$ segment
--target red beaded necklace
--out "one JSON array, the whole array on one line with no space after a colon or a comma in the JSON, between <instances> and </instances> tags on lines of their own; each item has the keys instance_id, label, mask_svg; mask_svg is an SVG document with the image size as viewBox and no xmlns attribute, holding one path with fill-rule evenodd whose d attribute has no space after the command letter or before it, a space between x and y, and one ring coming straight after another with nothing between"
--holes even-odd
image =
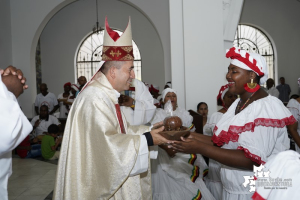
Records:
<instances>
[{"instance_id":1,"label":"red beaded necklace","mask_svg":"<svg viewBox=\"0 0 300 200\"><path fill-rule=\"evenodd\" d=\"M241 112L244 108L247 103L248 103L251 98L256 92L255 90L255 92L251 94L251 95L243 105L240 109L241 103L241 99L239 102L237 108L237 113Z\"/></svg>"}]
</instances>

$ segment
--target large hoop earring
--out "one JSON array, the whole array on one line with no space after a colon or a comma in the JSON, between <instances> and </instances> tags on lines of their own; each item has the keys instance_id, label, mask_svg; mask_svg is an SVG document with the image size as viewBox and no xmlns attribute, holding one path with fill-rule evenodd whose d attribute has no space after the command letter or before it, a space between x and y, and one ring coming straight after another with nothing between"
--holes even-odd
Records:
<instances>
[{"instance_id":1,"label":"large hoop earring","mask_svg":"<svg viewBox=\"0 0 300 200\"><path fill-rule=\"evenodd\" d=\"M252 93L257 91L258 89L259 91L260 85L256 83L253 83L253 79L251 79L251 83L247 83L244 85L244 89L248 92Z\"/></svg>"}]
</instances>

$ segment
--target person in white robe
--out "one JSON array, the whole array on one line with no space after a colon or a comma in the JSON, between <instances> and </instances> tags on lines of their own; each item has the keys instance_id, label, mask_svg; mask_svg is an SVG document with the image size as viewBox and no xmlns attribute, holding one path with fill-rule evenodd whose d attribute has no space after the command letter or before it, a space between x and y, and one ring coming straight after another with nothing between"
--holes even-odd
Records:
<instances>
[{"instance_id":1,"label":"person in white robe","mask_svg":"<svg viewBox=\"0 0 300 200\"><path fill-rule=\"evenodd\" d=\"M295 123L296 121L292 114L282 103L279 99L267 94L260 86L268 79L268 70L265 58L258 54L233 47L226 52L226 57L231 59L226 76L228 83L230 92L240 96L230 107L215 126L212 138L201 134L199 138L182 138L183 141L173 141L171 147L176 151L188 153L199 153L215 160L222 164L220 173L223 186L222 197L223 200L243 200L250 199L252 195L249 185L245 186L243 184L245 181L244 176L253 176L253 166L258 166L265 163L277 154L290 148L290 141L287 134L287 126Z\"/></svg>"},{"instance_id":2,"label":"person in white robe","mask_svg":"<svg viewBox=\"0 0 300 200\"><path fill-rule=\"evenodd\" d=\"M158 156L157 160L151 160L152 181L153 197L154 200L173 200L192 199L213 200L214 198L205 185L203 178L207 173L208 168L202 155L198 154L186 154L167 151L166 146L160 146L158 149ZM195 130L192 124L193 119L189 112L184 109L177 106L177 92L173 89L167 88L162 91L162 97L164 101L164 109L158 108L152 121L153 124L163 120L169 116L178 116L182 121L183 126L192 128L191 132Z\"/></svg>"},{"instance_id":3,"label":"person in white robe","mask_svg":"<svg viewBox=\"0 0 300 200\"><path fill-rule=\"evenodd\" d=\"M64 199L107 199L116 200L121 199L128 200L139 199L148 200L152 199L151 190L151 173L149 167L149 156L148 146L161 144L169 142L159 134L164 128L163 126L159 128L151 130L151 126L131 126L127 123L118 103L118 99L121 91L128 90L132 81L135 77L133 66L134 59L132 49L131 26L130 22L121 37L109 27L106 18L102 59L106 61L99 70L88 83L84 86L72 105L65 128L64 135L57 172L53 199L57 200Z\"/></svg>"},{"instance_id":4,"label":"person in white robe","mask_svg":"<svg viewBox=\"0 0 300 200\"><path fill-rule=\"evenodd\" d=\"M67 113L68 115L69 110L66 104L66 103L71 95L71 84L72 83L68 82L64 84L64 92L60 94L57 96L57 100L59 103L59 114L58 118L67 118Z\"/></svg>"},{"instance_id":5,"label":"person in white robe","mask_svg":"<svg viewBox=\"0 0 300 200\"><path fill-rule=\"evenodd\" d=\"M220 88L217 98L217 105L222 107L220 110L212 114L208 122L207 123L207 129L209 129L209 132L208 130L204 131L203 135L213 136L213 131L216 125L231 105L237 98L237 96L233 94L228 91L228 83ZM222 193L223 187L220 174L221 164L213 159L209 159L209 165L208 174L204 179L207 187L215 198L216 199L221 199L222 197Z\"/></svg>"},{"instance_id":6,"label":"person in white robe","mask_svg":"<svg viewBox=\"0 0 300 200\"><path fill-rule=\"evenodd\" d=\"M271 95L271 96L275 96L275 97L279 98L279 92L277 88L275 88L275 83L273 79L271 78L269 78L266 83L267 87L267 93Z\"/></svg>"},{"instance_id":7,"label":"person in white robe","mask_svg":"<svg viewBox=\"0 0 300 200\"><path fill-rule=\"evenodd\" d=\"M127 97L128 101L122 103L121 104L119 100L119 104L121 105L121 109L124 114L127 121L130 125L142 125L146 124L153 118L156 108L154 105L154 100L148 89L145 84L137 79L133 79L133 84L132 84L135 88L135 98L133 99L129 97Z\"/></svg>"},{"instance_id":8,"label":"person in white robe","mask_svg":"<svg viewBox=\"0 0 300 200\"><path fill-rule=\"evenodd\" d=\"M0 148L0 164L1 168L0 173L0 195L1 199L6 200L8 199L7 186L8 180L12 173L12 157L12 150L16 148L25 138L31 131L32 127L26 116L23 113L20 107L16 98L28 87L25 83L26 79L23 76L22 72L11 66L5 70L1 70L0 83L0 108L1 112L0 117L0 131L1 129L0 139L1 143Z\"/></svg>"},{"instance_id":9,"label":"person in white robe","mask_svg":"<svg viewBox=\"0 0 300 200\"><path fill-rule=\"evenodd\" d=\"M255 188L256 190L252 197L252 200L300 200L300 194L299 190L300 186L300 153L290 150L287 151L281 152L268 161L265 164L260 172L263 176L257 176L255 182Z\"/></svg>"},{"instance_id":10,"label":"person in white robe","mask_svg":"<svg viewBox=\"0 0 300 200\"><path fill-rule=\"evenodd\" d=\"M287 126L290 134L295 142L295 149L299 154L300 152L300 97L299 97L295 99L290 99L287 105L287 107L289 110L293 115L297 121L294 124Z\"/></svg>"}]
</instances>

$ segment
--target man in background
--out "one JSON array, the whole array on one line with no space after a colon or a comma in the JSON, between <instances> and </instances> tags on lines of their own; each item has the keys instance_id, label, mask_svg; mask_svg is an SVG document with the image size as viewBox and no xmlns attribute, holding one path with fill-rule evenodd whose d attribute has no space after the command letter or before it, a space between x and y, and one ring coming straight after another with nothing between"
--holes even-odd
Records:
<instances>
[{"instance_id":1,"label":"man in background","mask_svg":"<svg viewBox=\"0 0 300 200\"><path fill-rule=\"evenodd\" d=\"M37 96L35 102L35 110L37 114L38 115L39 115L39 111L41 106L46 104L49 109L49 114L52 115L59 107L59 105L56 97L53 93L49 92L48 93L48 88L46 84L44 83L43 82L40 86L40 92Z\"/></svg>"},{"instance_id":2,"label":"man in background","mask_svg":"<svg viewBox=\"0 0 300 200\"><path fill-rule=\"evenodd\" d=\"M279 96L279 92L275 87L275 83L273 79L271 78L269 78L266 83L267 87L267 93L271 95L272 96L274 96L278 98Z\"/></svg>"},{"instance_id":3,"label":"man in background","mask_svg":"<svg viewBox=\"0 0 300 200\"><path fill-rule=\"evenodd\" d=\"M40 114L32 118L31 123L35 132L34 136L36 137L40 135L45 135L43 134L47 132L49 126L52 124L54 124L59 125L60 123L56 117L51 115L49 115L49 113L47 105L42 105L40 108Z\"/></svg>"},{"instance_id":4,"label":"man in background","mask_svg":"<svg viewBox=\"0 0 300 200\"><path fill-rule=\"evenodd\" d=\"M87 80L85 76L80 76L78 79L79 90L80 92L83 87L87 82Z\"/></svg>"},{"instance_id":5,"label":"man in background","mask_svg":"<svg viewBox=\"0 0 300 200\"><path fill-rule=\"evenodd\" d=\"M290 86L287 84L285 84L285 79L286 78L282 77L280 79L280 83L282 83L275 88L279 91L279 98L285 105L287 104L289 100L289 96L291 91Z\"/></svg>"}]
</instances>

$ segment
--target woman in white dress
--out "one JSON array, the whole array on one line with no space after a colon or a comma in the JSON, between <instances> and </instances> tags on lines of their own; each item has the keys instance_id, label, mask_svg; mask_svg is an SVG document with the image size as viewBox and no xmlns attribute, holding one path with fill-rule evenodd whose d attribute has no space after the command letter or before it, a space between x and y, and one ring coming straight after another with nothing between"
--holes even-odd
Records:
<instances>
[{"instance_id":1,"label":"woman in white dress","mask_svg":"<svg viewBox=\"0 0 300 200\"><path fill-rule=\"evenodd\" d=\"M228 90L228 83L220 88L219 93L217 97L217 102L218 106L222 106L222 108L218 111L212 114L208 123L207 124L207 128L210 130L203 133L209 135L207 136L212 136L213 131L215 127L215 126L222 117L226 112L233 102L237 99L237 95L231 94ZM221 164L213 159L209 159L209 167L208 174L204 179L207 187L215 198L217 199L221 199L222 197L222 191L223 187L221 181L220 174Z\"/></svg>"},{"instance_id":2,"label":"woman in white dress","mask_svg":"<svg viewBox=\"0 0 300 200\"><path fill-rule=\"evenodd\" d=\"M207 166L202 156L198 154L188 154L176 153L174 157L170 157L164 149L167 147L160 146L158 149L158 156L156 160L151 160L152 185L153 193L153 200L172 200L195 199L200 199L213 200L214 198L206 187L202 179L203 173L207 173ZM193 119L191 115L184 109L177 106L177 96L176 91L170 88L166 88L162 93L162 97L165 105L169 100L172 105L172 116L176 116L180 117L184 125L182 126L191 127ZM165 109L157 108L153 119L151 123L154 124L163 120L170 115Z\"/></svg>"},{"instance_id":3,"label":"woman in white dress","mask_svg":"<svg viewBox=\"0 0 300 200\"><path fill-rule=\"evenodd\" d=\"M197 113L198 113L202 116L203 120L203 134L209 134L210 131L208 125L207 127L207 122L208 122L210 118L208 116L208 107L207 103L203 102L200 102L197 106Z\"/></svg>"},{"instance_id":4,"label":"woman in white dress","mask_svg":"<svg viewBox=\"0 0 300 200\"><path fill-rule=\"evenodd\" d=\"M68 100L71 94L70 92L71 90L71 83L69 82L64 84L64 93L59 94L57 98L59 103L59 107L60 113L59 118L67 118L68 109L67 108L66 104L65 104Z\"/></svg>"},{"instance_id":5,"label":"woman in white dress","mask_svg":"<svg viewBox=\"0 0 300 200\"><path fill-rule=\"evenodd\" d=\"M290 99L290 100L287 105L287 107L293 115L297 121L297 122L293 124L288 126L288 129L290 134L294 140L295 142L295 149L299 154L300 152L300 97L299 97L295 99Z\"/></svg>"},{"instance_id":6,"label":"woman in white dress","mask_svg":"<svg viewBox=\"0 0 300 200\"><path fill-rule=\"evenodd\" d=\"M238 200L251 199L252 194L249 185L245 187L243 184L245 181L244 176L253 176L253 165L258 166L266 162L280 152L288 150L290 146L290 142L287 133L286 126L296 123L296 121L292 114L282 103L278 98L269 95L258 85L264 83L267 79L268 73L265 58L260 55L255 53L250 53L233 47L227 52L226 57L231 59L231 63L228 68L228 72L226 76L228 83L230 92L240 96L231 106L214 128L214 134L212 137L199 134L197 138L195 137L186 139L182 138L183 141L173 141L170 147L179 152L192 153L199 153L215 160L221 163L221 181L223 185L222 200Z\"/></svg>"}]
</instances>

